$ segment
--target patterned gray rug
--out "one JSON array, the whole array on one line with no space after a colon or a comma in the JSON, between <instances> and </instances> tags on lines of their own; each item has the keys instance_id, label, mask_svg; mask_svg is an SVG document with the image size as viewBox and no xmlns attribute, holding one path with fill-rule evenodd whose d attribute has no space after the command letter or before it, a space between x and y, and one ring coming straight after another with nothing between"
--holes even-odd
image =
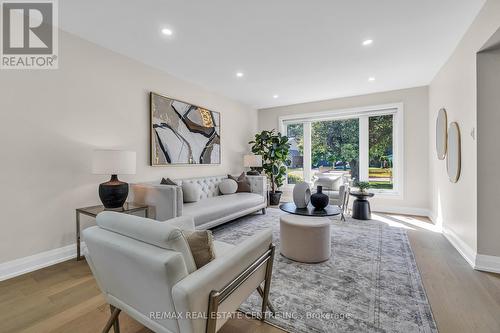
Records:
<instances>
[{"instance_id":1,"label":"patterned gray rug","mask_svg":"<svg viewBox=\"0 0 500 333\"><path fill-rule=\"evenodd\" d=\"M213 229L214 239L235 244L261 230L269 227L273 228L273 240L277 247L274 266L270 298L278 314L274 317L268 317L267 321L288 331L304 333L315 332L437 332L437 330L408 238L405 230L376 220L362 221L347 218L347 222L340 222L338 217L333 217L331 227L332 255L328 261L318 264L303 264L288 259L279 254L279 215L286 214L278 209L268 209L267 215L251 215ZM258 313L262 299L255 293L239 308L244 312Z\"/></svg>"}]
</instances>

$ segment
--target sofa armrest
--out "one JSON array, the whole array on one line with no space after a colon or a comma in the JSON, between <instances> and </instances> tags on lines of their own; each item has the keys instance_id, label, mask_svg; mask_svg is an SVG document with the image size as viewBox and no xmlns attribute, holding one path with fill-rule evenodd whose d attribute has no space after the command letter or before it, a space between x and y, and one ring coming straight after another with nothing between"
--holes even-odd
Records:
<instances>
[{"instance_id":1,"label":"sofa armrest","mask_svg":"<svg viewBox=\"0 0 500 333\"><path fill-rule=\"evenodd\" d=\"M149 183L140 183L136 184L131 184L130 200L137 203L144 204L152 207L152 218L161 221L163 221L177 217L182 215L183 200L182 197L182 191L181 187L172 185L148 184Z\"/></svg>"},{"instance_id":2,"label":"sofa armrest","mask_svg":"<svg viewBox=\"0 0 500 333\"><path fill-rule=\"evenodd\" d=\"M172 289L172 294L176 311L181 313L197 313L206 315L179 321L180 332L204 332L207 324L206 316L208 316L209 300L212 291L220 291L237 277L271 248L272 242L272 234L270 229L261 232L249 238L238 245L229 253L217 258L178 282ZM240 285L237 290L224 300L219 307L219 313L230 313L236 311L241 303L266 279L266 265L262 265L259 269L254 272L250 278ZM217 327L221 326L227 318L218 318Z\"/></svg>"},{"instance_id":3,"label":"sofa armrest","mask_svg":"<svg viewBox=\"0 0 500 333\"><path fill-rule=\"evenodd\" d=\"M164 221L164 223L166 223L171 226L178 228L182 230L193 231L195 231L195 225L193 217L189 216L182 216Z\"/></svg>"},{"instance_id":4,"label":"sofa armrest","mask_svg":"<svg viewBox=\"0 0 500 333\"><path fill-rule=\"evenodd\" d=\"M254 193L262 195L265 199L267 202L267 177L265 176L247 176L247 178L250 184L252 194L253 193Z\"/></svg>"}]
</instances>

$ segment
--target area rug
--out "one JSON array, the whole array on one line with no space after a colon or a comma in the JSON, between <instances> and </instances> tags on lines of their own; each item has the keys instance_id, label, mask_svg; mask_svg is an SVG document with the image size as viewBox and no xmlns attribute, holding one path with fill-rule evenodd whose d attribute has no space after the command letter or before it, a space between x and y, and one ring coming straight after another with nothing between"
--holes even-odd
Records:
<instances>
[{"instance_id":1,"label":"area rug","mask_svg":"<svg viewBox=\"0 0 500 333\"><path fill-rule=\"evenodd\" d=\"M411 247L405 230L376 220L360 221L348 218L346 222L341 222L338 217L332 218L331 231L332 252L329 260L319 264L309 264L299 263L288 259L279 254L279 216L285 213L277 209L269 209L266 215L250 215L213 229L214 239L235 244L263 229L272 228L276 251L270 297L276 311L276 316L268 316L266 320L270 323L291 332L303 333L320 332L438 332L424 289ZM255 292L239 309L246 313L260 313L261 297Z\"/></svg>"}]
</instances>

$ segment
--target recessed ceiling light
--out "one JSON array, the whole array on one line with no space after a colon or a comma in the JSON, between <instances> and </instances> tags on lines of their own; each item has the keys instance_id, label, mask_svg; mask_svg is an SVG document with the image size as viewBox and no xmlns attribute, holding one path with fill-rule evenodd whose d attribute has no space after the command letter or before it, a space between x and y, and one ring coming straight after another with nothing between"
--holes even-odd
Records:
<instances>
[{"instance_id":1,"label":"recessed ceiling light","mask_svg":"<svg viewBox=\"0 0 500 333\"><path fill-rule=\"evenodd\" d=\"M368 81L372 82L375 81L375 77L370 77L369 76Z\"/></svg>"},{"instance_id":2,"label":"recessed ceiling light","mask_svg":"<svg viewBox=\"0 0 500 333\"><path fill-rule=\"evenodd\" d=\"M173 33L173 31L172 30L167 28L164 28L161 30L162 34L163 34L167 36L171 36Z\"/></svg>"},{"instance_id":3,"label":"recessed ceiling light","mask_svg":"<svg viewBox=\"0 0 500 333\"><path fill-rule=\"evenodd\" d=\"M276 95L273 95L274 100L275 99L279 98L279 95L275 94Z\"/></svg>"},{"instance_id":4,"label":"recessed ceiling light","mask_svg":"<svg viewBox=\"0 0 500 333\"><path fill-rule=\"evenodd\" d=\"M236 72L236 77L240 78L244 76L244 73L242 72Z\"/></svg>"},{"instance_id":5,"label":"recessed ceiling light","mask_svg":"<svg viewBox=\"0 0 500 333\"><path fill-rule=\"evenodd\" d=\"M369 39L365 40L362 42L363 47L364 46L368 46L372 44L373 44L373 40Z\"/></svg>"}]
</instances>

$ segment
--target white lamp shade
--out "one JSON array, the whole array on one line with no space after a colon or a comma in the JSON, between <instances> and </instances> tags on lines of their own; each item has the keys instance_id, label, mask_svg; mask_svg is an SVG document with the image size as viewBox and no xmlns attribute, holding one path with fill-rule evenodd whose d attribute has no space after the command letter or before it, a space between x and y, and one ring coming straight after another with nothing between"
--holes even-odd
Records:
<instances>
[{"instance_id":1,"label":"white lamp shade","mask_svg":"<svg viewBox=\"0 0 500 333\"><path fill-rule=\"evenodd\" d=\"M99 174L116 175L123 174L136 174L136 152L131 151L111 150L96 150L93 152L92 169L92 174Z\"/></svg>"},{"instance_id":2,"label":"white lamp shade","mask_svg":"<svg viewBox=\"0 0 500 333\"><path fill-rule=\"evenodd\" d=\"M244 167L262 167L262 156L260 155L244 155Z\"/></svg>"}]
</instances>

